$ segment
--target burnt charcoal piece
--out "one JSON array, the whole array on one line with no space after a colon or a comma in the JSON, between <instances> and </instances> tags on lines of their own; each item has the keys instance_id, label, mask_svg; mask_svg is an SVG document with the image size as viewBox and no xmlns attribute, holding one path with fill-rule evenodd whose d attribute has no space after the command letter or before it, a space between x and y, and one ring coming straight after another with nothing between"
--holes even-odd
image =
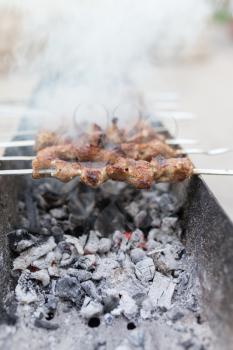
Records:
<instances>
[{"instance_id":1,"label":"burnt charcoal piece","mask_svg":"<svg viewBox=\"0 0 233 350\"><path fill-rule=\"evenodd\" d=\"M62 231L61 227L57 226L53 226L51 230L52 233L56 243L58 243L64 240L63 229Z\"/></svg>"},{"instance_id":2,"label":"burnt charcoal piece","mask_svg":"<svg viewBox=\"0 0 233 350\"><path fill-rule=\"evenodd\" d=\"M64 208L53 208L55 209L51 209L50 212L50 213L55 219L62 220L66 219L68 217L66 212Z\"/></svg>"},{"instance_id":3,"label":"burnt charcoal piece","mask_svg":"<svg viewBox=\"0 0 233 350\"><path fill-rule=\"evenodd\" d=\"M45 304L44 304L46 311L46 320L50 320L53 319L56 311L58 302L58 298L51 294L47 294L45 300Z\"/></svg>"},{"instance_id":4,"label":"burnt charcoal piece","mask_svg":"<svg viewBox=\"0 0 233 350\"><path fill-rule=\"evenodd\" d=\"M126 225L126 219L124 215L119 209L116 204L112 203L111 204L102 210L97 217L94 227L96 231L97 230L100 231L102 234L106 236L110 234L116 230L120 230L121 231L125 229Z\"/></svg>"},{"instance_id":5,"label":"burnt charcoal piece","mask_svg":"<svg viewBox=\"0 0 233 350\"><path fill-rule=\"evenodd\" d=\"M86 219L80 219L78 222L77 220L74 229L72 230L72 234L77 237L82 236L80 235L86 234L91 230L94 228L94 224L96 220L96 215L93 214Z\"/></svg>"},{"instance_id":6,"label":"burnt charcoal piece","mask_svg":"<svg viewBox=\"0 0 233 350\"><path fill-rule=\"evenodd\" d=\"M79 282L82 282L90 280L92 277L92 273L88 271L84 270L80 270L72 268L69 268L67 271L67 272L69 275L77 278Z\"/></svg>"},{"instance_id":7,"label":"burnt charcoal piece","mask_svg":"<svg viewBox=\"0 0 233 350\"><path fill-rule=\"evenodd\" d=\"M9 246L12 252L19 253L28 248L34 245L39 239L39 238L34 236L24 229L18 229L7 234Z\"/></svg>"},{"instance_id":8,"label":"burnt charcoal piece","mask_svg":"<svg viewBox=\"0 0 233 350\"><path fill-rule=\"evenodd\" d=\"M108 295L104 297L103 296L102 300L104 307L104 313L109 313L113 310L118 307L119 303L119 298L113 295Z\"/></svg>"},{"instance_id":9,"label":"burnt charcoal piece","mask_svg":"<svg viewBox=\"0 0 233 350\"><path fill-rule=\"evenodd\" d=\"M85 294L82 289L80 282L74 277L66 276L64 276L57 281L56 286L56 295L63 299L68 301L72 301L76 306L79 310L80 309L82 305L84 300Z\"/></svg>"},{"instance_id":10,"label":"burnt charcoal piece","mask_svg":"<svg viewBox=\"0 0 233 350\"><path fill-rule=\"evenodd\" d=\"M59 328L59 325L56 323L51 323L51 322L46 320L40 319L37 318L34 323L34 324L36 327L45 329L50 330L55 330Z\"/></svg>"},{"instance_id":11,"label":"burnt charcoal piece","mask_svg":"<svg viewBox=\"0 0 233 350\"><path fill-rule=\"evenodd\" d=\"M102 299L101 298L100 295L99 295L95 285L91 280L87 280L89 281L82 282L81 285L86 294L87 295L93 299L98 301Z\"/></svg>"},{"instance_id":12,"label":"burnt charcoal piece","mask_svg":"<svg viewBox=\"0 0 233 350\"><path fill-rule=\"evenodd\" d=\"M80 256L78 260L74 265L75 268L78 268L91 271L94 271L96 266L96 259L95 255L89 254L90 255L86 255L81 257Z\"/></svg>"},{"instance_id":13,"label":"burnt charcoal piece","mask_svg":"<svg viewBox=\"0 0 233 350\"><path fill-rule=\"evenodd\" d=\"M45 200L47 208L49 209L57 207L63 205L66 201L66 195L63 194L63 195L59 193L61 191L55 191L55 188L53 191L53 187L49 183L45 183L41 185L40 185L38 189L37 190L43 198Z\"/></svg>"}]
</instances>

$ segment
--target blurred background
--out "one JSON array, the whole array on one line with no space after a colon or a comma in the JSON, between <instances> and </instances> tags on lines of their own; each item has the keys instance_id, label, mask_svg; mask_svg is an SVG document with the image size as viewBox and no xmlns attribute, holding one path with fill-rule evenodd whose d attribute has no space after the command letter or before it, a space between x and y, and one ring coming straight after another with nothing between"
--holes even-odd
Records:
<instances>
[{"instance_id":1,"label":"blurred background","mask_svg":"<svg viewBox=\"0 0 233 350\"><path fill-rule=\"evenodd\" d=\"M33 0L0 0L0 127L10 139L18 126L24 108L28 106L52 112L52 117L48 119L40 115L40 123L44 126L52 127L59 124L62 120L70 121L77 106L90 103L98 107L98 111L87 117L106 124L106 110L111 116L117 105L125 120L132 118L139 104L152 119L163 113L186 112L192 113L195 119L179 121L175 124L171 117L166 122L169 129L178 137L198 139L202 148L228 147L233 148L233 0L122 0L118 1L110 0ZM210 176L205 178L210 187L228 214L233 218L233 178ZM233 168L233 152L216 157L192 156L195 166L202 168ZM78 117L87 118L83 110ZM131 105L130 109L125 112L124 105Z\"/></svg>"}]
</instances>

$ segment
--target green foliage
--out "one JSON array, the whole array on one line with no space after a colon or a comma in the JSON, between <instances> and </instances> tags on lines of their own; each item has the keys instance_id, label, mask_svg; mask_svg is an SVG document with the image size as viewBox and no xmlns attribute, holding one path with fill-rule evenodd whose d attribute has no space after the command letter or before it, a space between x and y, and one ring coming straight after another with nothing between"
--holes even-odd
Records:
<instances>
[{"instance_id":1,"label":"green foliage","mask_svg":"<svg viewBox=\"0 0 233 350\"><path fill-rule=\"evenodd\" d=\"M233 17L231 13L226 9L223 8L218 10L214 13L213 19L217 22L222 23L226 23L233 19Z\"/></svg>"}]
</instances>

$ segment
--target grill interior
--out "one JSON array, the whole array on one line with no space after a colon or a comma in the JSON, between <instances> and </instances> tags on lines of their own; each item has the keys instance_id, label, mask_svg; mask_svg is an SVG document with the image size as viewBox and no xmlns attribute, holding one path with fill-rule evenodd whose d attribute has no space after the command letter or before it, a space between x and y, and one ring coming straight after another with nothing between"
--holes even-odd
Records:
<instances>
[{"instance_id":1,"label":"grill interior","mask_svg":"<svg viewBox=\"0 0 233 350\"><path fill-rule=\"evenodd\" d=\"M2 267L1 290L1 320L2 344L7 349L16 346L23 349L33 347L38 348L55 347L59 349L67 348L74 349L85 344L86 349L114 349L121 346L143 349L188 349L205 348L209 349L221 347L226 349L230 348L233 303L231 298L233 290L232 258L233 234L232 224L202 180L195 177L188 182L173 186L171 192L179 202L184 204L178 213L182 233L180 239L186 250L186 273L188 277L188 284L183 281L173 302L176 307L176 311L163 310L154 317L148 320L138 319L134 320L126 317L116 317L111 325L107 325L103 320L103 315L85 320L80 316L76 308L70 308L69 313L64 312L64 304L59 305L54 319L59 326L58 330L42 328L31 321L31 312L30 308L15 318L17 306L12 293L17 283L17 278L13 278L11 272L12 263L15 257L10 251L7 233L15 227L19 228L19 217L16 210L17 204L19 198L26 203L26 215L35 224L36 217L31 192L45 181L37 182L25 177L12 182L12 178L2 178L0 183L1 189L0 201L2 210L1 223L1 263ZM177 314L184 312L180 309L181 301L187 306L187 300L193 295L197 309L182 320L176 320ZM15 155L17 150L12 149L11 153ZM49 337L43 337L47 332ZM23 154L28 154L26 149Z\"/></svg>"}]
</instances>

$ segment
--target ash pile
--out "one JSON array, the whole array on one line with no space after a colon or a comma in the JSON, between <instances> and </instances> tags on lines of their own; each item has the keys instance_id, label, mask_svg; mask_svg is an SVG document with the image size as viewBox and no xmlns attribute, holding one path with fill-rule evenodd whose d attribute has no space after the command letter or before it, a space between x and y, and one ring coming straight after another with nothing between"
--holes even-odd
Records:
<instances>
[{"instance_id":1,"label":"ash pile","mask_svg":"<svg viewBox=\"0 0 233 350\"><path fill-rule=\"evenodd\" d=\"M155 185L150 191L142 190L138 191L124 184L108 183L95 190L87 187L76 181L63 185L57 182L43 181L34 186L18 204L19 216L19 228L8 234L9 244L13 258L12 274L16 281L14 294L17 308L16 314L18 318L16 324L28 324L30 329L57 334L67 327L67 315L73 315L85 329L86 334L101 328L102 339L98 340L93 336L90 349L154 349L153 334L149 336L150 325L156 327L153 322L160 324L160 338L167 339L169 349L209 349L209 340L206 336L205 323L201 318L192 273L192 265L180 238L182 234L178 216L180 204L171 192L168 184ZM114 334L120 321L124 328L123 337L109 339L109 332ZM172 340L173 345L169 339L169 331ZM104 335L107 328L108 336Z\"/></svg>"}]
</instances>

